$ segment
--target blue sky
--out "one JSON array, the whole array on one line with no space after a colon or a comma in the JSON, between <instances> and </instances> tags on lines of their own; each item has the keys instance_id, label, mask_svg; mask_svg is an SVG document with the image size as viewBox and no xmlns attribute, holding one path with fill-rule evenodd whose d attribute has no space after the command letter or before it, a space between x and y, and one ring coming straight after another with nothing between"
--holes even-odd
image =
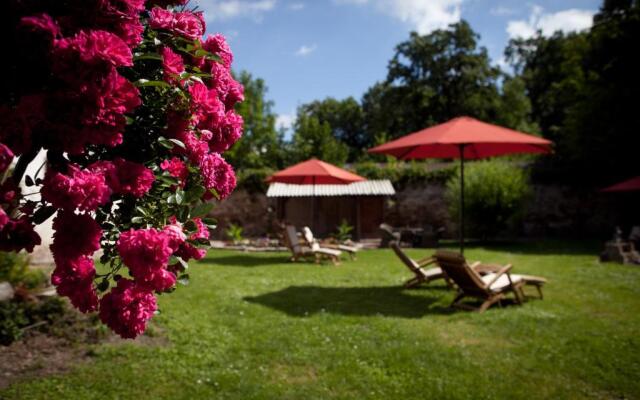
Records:
<instances>
[{"instance_id":1,"label":"blue sky","mask_svg":"<svg viewBox=\"0 0 640 400\"><path fill-rule=\"evenodd\" d=\"M227 36L235 56L234 69L238 71L244 69L265 80L269 88L268 97L275 102L275 112L279 114L279 124L286 126L292 121L297 106L310 101L327 97L343 98L352 96L359 100L368 87L385 78L387 63L393 54L394 45L408 38L410 30L427 33L461 19L466 19L481 36L480 44L486 47L494 63L500 65L503 51L510 37L531 35L539 28L547 35L558 29L565 31L587 29L591 23L591 17L601 5L599 0L536 0L529 2L514 0L256 0L191 0L205 10L209 33L219 32Z\"/></svg>"}]
</instances>

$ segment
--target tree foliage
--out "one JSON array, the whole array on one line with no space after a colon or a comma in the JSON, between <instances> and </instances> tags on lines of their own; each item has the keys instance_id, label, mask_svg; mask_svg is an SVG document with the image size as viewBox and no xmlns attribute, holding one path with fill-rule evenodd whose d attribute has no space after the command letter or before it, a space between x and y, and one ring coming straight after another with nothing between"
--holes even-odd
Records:
<instances>
[{"instance_id":1,"label":"tree foliage","mask_svg":"<svg viewBox=\"0 0 640 400\"><path fill-rule=\"evenodd\" d=\"M501 160L489 160L469 163L465 171L464 189L465 193L465 219L471 235L482 238L487 238L499 234L515 220L522 209L523 203L529 191L527 175L521 168L516 168L508 162ZM458 173L447 185L447 198L452 220L458 221L460 209L460 178Z\"/></svg>"},{"instance_id":2,"label":"tree foliage","mask_svg":"<svg viewBox=\"0 0 640 400\"><path fill-rule=\"evenodd\" d=\"M349 149L348 161L354 161L362 155L364 150L374 144L366 134L364 128L364 117L362 109L359 103L353 97L349 97L343 100L338 100L329 97L323 100L317 100L301 106L297 114L309 117L316 117L321 124L326 123L329 125L333 137L340 142L346 145Z\"/></svg>"},{"instance_id":3,"label":"tree foliage","mask_svg":"<svg viewBox=\"0 0 640 400\"><path fill-rule=\"evenodd\" d=\"M369 138L383 135L393 138L463 115L467 115L491 122L495 119L500 98L497 82L500 75L499 69L491 65L486 49L477 45L478 36L464 20L444 30L437 30L427 35L420 35L413 32L408 40L399 44L389 66L386 80L373 86L363 97L363 106Z\"/></svg>"},{"instance_id":4,"label":"tree foliage","mask_svg":"<svg viewBox=\"0 0 640 400\"><path fill-rule=\"evenodd\" d=\"M314 157L329 163L340 165L344 164L348 157L349 150L347 146L333 137L331 127L328 122L320 122L318 118L314 116L308 116L303 113L299 113L294 127L295 131L291 145L291 155L293 158L292 162L300 162Z\"/></svg>"},{"instance_id":5,"label":"tree foliage","mask_svg":"<svg viewBox=\"0 0 640 400\"><path fill-rule=\"evenodd\" d=\"M253 77L250 73L244 71L239 74L239 81L244 87L245 101L236 106L236 110L244 119L244 135L225 155L226 159L238 170L268 168L283 168L283 135L276 130L276 114L272 111L273 101L265 99L269 89L263 79Z\"/></svg>"}]
</instances>

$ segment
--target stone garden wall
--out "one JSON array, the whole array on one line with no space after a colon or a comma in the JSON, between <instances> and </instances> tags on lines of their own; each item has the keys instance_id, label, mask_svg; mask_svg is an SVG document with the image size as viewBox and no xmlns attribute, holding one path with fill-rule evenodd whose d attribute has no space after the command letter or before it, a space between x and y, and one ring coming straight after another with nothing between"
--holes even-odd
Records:
<instances>
[{"instance_id":1,"label":"stone garden wall","mask_svg":"<svg viewBox=\"0 0 640 400\"><path fill-rule=\"evenodd\" d=\"M505 237L529 237L606 238L611 235L616 224L623 224L631 218L630 212L633 208L628 199L586 191L582 192L571 188L554 185L533 185L532 195L524 207L522 223L511 232L504 232ZM456 237L456 222L450 219L445 198L445 188L441 185L421 185L407 187L397 192L396 196L390 197L386 203L385 221L393 226L420 227L427 224L436 227L445 227L447 237ZM236 190L229 199L217 205L212 215L219 220L219 226L214 235L216 239L225 239L224 231L230 222L242 225L246 237L263 237L277 231L275 213L269 211L272 205L263 193L249 193L244 190Z\"/></svg>"}]
</instances>

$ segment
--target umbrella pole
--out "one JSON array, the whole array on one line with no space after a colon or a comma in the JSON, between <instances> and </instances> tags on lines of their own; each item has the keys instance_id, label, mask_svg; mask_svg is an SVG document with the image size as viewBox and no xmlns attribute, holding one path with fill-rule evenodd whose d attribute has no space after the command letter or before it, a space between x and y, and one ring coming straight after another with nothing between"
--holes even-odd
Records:
<instances>
[{"instance_id":1,"label":"umbrella pole","mask_svg":"<svg viewBox=\"0 0 640 400\"><path fill-rule=\"evenodd\" d=\"M459 240L460 252L463 256L464 254L464 192L464 144L459 145L460 157L460 205L459 228Z\"/></svg>"}]
</instances>

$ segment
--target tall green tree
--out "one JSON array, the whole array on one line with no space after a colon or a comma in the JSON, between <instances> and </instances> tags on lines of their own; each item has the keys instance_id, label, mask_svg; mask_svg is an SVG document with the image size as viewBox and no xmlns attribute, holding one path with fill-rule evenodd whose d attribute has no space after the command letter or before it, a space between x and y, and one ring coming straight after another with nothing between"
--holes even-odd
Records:
<instances>
[{"instance_id":1,"label":"tall green tree","mask_svg":"<svg viewBox=\"0 0 640 400\"><path fill-rule=\"evenodd\" d=\"M354 161L361 156L364 150L374 144L366 134L364 128L364 116L361 105L353 97L349 97L343 100L339 100L332 98L327 98L323 100L317 100L301 106L298 111L299 115L317 118L320 123L326 123L330 126L333 137L348 146L349 150L349 154L348 161Z\"/></svg>"},{"instance_id":2,"label":"tall green tree","mask_svg":"<svg viewBox=\"0 0 640 400\"><path fill-rule=\"evenodd\" d=\"M640 62L634 50L637 46L640 35L640 2L636 0L606 0L594 18L594 25L590 31L570 34L557 33L550 37L538 36L528 40L511 41L506 53L524 82L532 104L532 117L538 123L543 134L556 142L556 152L547 167L554 179L564 178L568 182L596 186L602 185L637 174L637 150L640 146L640 137L638 130L640 115L637 111L637 94L640 90Z\"/></svg>"},{"instance_id":3,"label":"tall green tree","mask_svg":"<svg viewBox=\"0 0 640 400\"><path fill-rule=\"evenodd\" d=\"M497 83L500 73L499 69L492 66L486 49L477 45L478 36L464 20L444 30L437 30L427 35L420 35L413 32L408 40L397 45L394 58L389 62L387 80L373 86L363 97L363 106L368 135L372 138L383 134L393 138L463 115L467 115L488 121L495 120L500 101L500 96Z\"/></svg>"},{"instance_id":4,"label":"tall green tree","mask_svg":"<svg viewBox=\"0 0 640 400\"><path fill-rule=\"evenodd\" d=\"M299 162L314 157L332 164L341 165L345 163L348 157L349 150L347 146L333 137L331 127L328 122L320 122L316 116L308 116L303 112L299 113L294 127L295 131L292 140L290 148L292 157L292 162Z\"/></svg>"},{"instance_id":5,"label":"tall green tree","mask_svg":"<svg viewBox=\"0 0 640 400\"><path fill-rule=\"evenodd\" d=\"M253 78L250 73L244 71L239 74L238 80L245 86L245 101L235 107L244 120L244 130L243 137L225 154L225 158L238 170L269 168L283 168L283 136L276 128L276 114L272 111L273 101L265 99L269 88L261 78Z\"/></svg>"}]
</instances>

